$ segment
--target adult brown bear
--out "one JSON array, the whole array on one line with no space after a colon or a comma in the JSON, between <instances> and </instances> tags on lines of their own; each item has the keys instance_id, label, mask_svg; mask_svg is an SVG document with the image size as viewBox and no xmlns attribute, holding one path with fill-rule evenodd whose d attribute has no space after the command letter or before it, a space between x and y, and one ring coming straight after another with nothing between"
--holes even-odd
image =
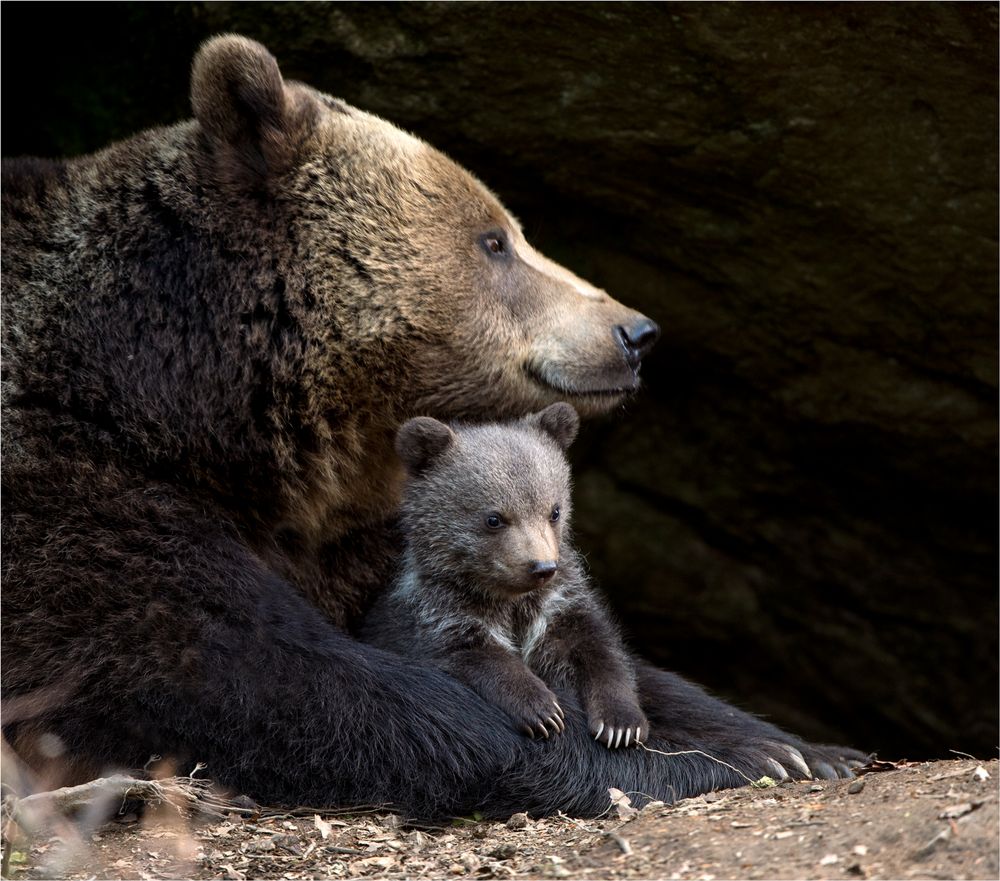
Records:
<instances>
[{"instance_id":1,"label":"adult brown bear","mask_svg":"<svg viewBox=\"0 0 1000 881\"><path fill-rule=\"evenodd\" d=\"M29 760L59 744L78 773L143 764L152 753L207 762L216 780L263 800L320 804L392 803L411 814L600 811L610 785L667 799L743 781L735 771L699 754L669 758L644 752L612 753L592 742L573 696L563 696L567 736L543 745L520 736L502 713L447 676L360 644L345 633L392 566L393 515L402 473L391 447L395 428L413 414L480 419L518 415L567 398L585 415L607 411L638 386L638 363L657 335L656 326L530 249L516 223L481 183L418 139L304 85L283 82L274 58L252 41L228 35L207 43L194 61L192 92L195 120L138 135L95 155L67 162L20 160L4 166L3 217L4 329L3 684L5 733ZM811 747L708 696L676 676L643 667L639 686L652 725L671 735L650 745L665 751L701 749L749 775L849 774L850 751Z\"/></svg>"}]
</instances>

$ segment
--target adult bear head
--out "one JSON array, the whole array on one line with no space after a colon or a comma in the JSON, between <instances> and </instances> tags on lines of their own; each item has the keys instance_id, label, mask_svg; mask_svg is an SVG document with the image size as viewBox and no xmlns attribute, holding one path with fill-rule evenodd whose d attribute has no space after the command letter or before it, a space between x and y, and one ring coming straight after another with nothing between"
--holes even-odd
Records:
<instances>
[{"instance_id":1,"label":"adult bear head","mask_svg":"<svg viewBox=\"0 0 1000 881\"><path fill-rule=\"evenodd\" d=\"M387 122L301 84L283 81L275 60L259 43L227 34L203 45L193 66L192 100L197 122L206 140L215 179L233 201L250 200L269 205L269 216L287 228L293 258L285 264L283 284L291 315L303 331L312 386L317 406L330 406L348 387L355 407L363 384L382 401L376 404L396 422L415 414L478 419L520 415L565 398L585 415L607 411L639 387L639 363L660 335L657 325L540 254L526 240L518 223L483 184L443 154ZM250 223L257 209L236 210Z\"/></svg>"}]
</instances>

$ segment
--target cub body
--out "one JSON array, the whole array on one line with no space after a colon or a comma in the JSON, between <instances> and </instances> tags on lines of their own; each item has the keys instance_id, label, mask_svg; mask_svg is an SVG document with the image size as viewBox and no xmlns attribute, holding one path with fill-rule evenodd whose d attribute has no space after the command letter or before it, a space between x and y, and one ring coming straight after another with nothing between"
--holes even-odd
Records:
<instances>
[{"instance_id":1,"label":"cub body","mask_svg":"<svg viewBox=\"0 0 1000 881\"><path fill-rule=\"evenodd\" d=\"M634 668L606 608L589 584L580 559L570 542L570 471L563 452L577 433L578 416L569 404L556 404L515 423L452 428L424 416L406 422L397 433L396 447L410 474L400 517L408 545L397 578L366 619L364 635L369 642L443 669L504 710L525 735L548 738L565 730L564 713L554 692L570 691L578 696L592 735L609 748L634 745L648 737L648 723L637 698Z\"/></svg>"}]
</instances>

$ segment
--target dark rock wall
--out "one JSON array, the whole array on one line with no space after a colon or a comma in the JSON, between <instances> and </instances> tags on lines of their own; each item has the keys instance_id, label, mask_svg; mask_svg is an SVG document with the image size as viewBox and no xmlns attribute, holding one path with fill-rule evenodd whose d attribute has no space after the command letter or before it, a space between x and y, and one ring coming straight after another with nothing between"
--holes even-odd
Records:
<instances>
[{"instance_id":1,"label":"dark rock wall","mask_svg":"<svg viewBox=\"0 0 1000 881\"><path fill-rule=\"evenodd\" d=\"M589 428L576 451L578 541L643 653L808 736L845 741L894 756L945 755L948 748L991 753L997 744L997 292L997 7L993 4L164 4L7 4L4 9L4 153L80 153L145 126L186 117L189 57L202 38L227 29L259 38L276 54L286 72L411 129L467 165L500 194L541 249L660 321L665 336L646 369L647 388L622 417Z\"/></svg>"}]
</instances>

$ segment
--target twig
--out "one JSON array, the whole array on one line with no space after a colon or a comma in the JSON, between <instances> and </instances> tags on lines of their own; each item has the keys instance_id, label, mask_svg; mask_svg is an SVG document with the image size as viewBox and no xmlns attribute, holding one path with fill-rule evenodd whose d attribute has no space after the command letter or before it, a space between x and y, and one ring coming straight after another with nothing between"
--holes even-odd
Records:
<instances>
[{"instance_id":1,"label":"twig","mask_svg":"<svg viewBox=\"0 0 1000 881\"><path fill-rule=\"evenodd\" d=\"M169 802L179 813L194 810L220 818L229 812L240 812L238 808L210 792L210 781L183 777L175 777L158 780L144 780L124 775L113 775L83 784L35 794L19 799L9 795L3 804L9 820L31 834L37 834L51 818L64 816L79 808L101 802L123 801L132 798L155 804Z\"/></svg>"},{"instance_id":2,"label":"twig","mask_svg":"<svg viewBox=\"0 0 1000 881\"><path fill-rule=\"evenodd\" d=\"M129 796L156 803L163 801L165 794L164 787L157 781L138 779L122 775L98 779L85 784L35 794L19 799L9 799L6 805L11 820L26 831L33 832L44 824L45 818L55 815L64 815L96 800L126 800Z\"/></svg>"},{"instance_id":3,"label":"twig","mask_svg":"<svg viewBox=\"0 0 1000 881\"><path fill-rule=\"evenodd\" d=\"M700 755L728 768L733 771L749 783L754 784L756 781L740 770L732 765L705 752L697 749L672 752L666 752L648 747L639 740L638 745L645 751L669 757L697 754L695 755Z\"/></svg>"},{"instance_id":4,"label":"twig","mask_svg":"<svg viewBox=\"0 0 1000 881\"><path fill-rule=\"evenodd\" d=\"M633 852L629 842L615 831L611 830L606 832L605 835L611 838L619 847L623 855L628 856Z\"/></svg>"}]
</instances>

